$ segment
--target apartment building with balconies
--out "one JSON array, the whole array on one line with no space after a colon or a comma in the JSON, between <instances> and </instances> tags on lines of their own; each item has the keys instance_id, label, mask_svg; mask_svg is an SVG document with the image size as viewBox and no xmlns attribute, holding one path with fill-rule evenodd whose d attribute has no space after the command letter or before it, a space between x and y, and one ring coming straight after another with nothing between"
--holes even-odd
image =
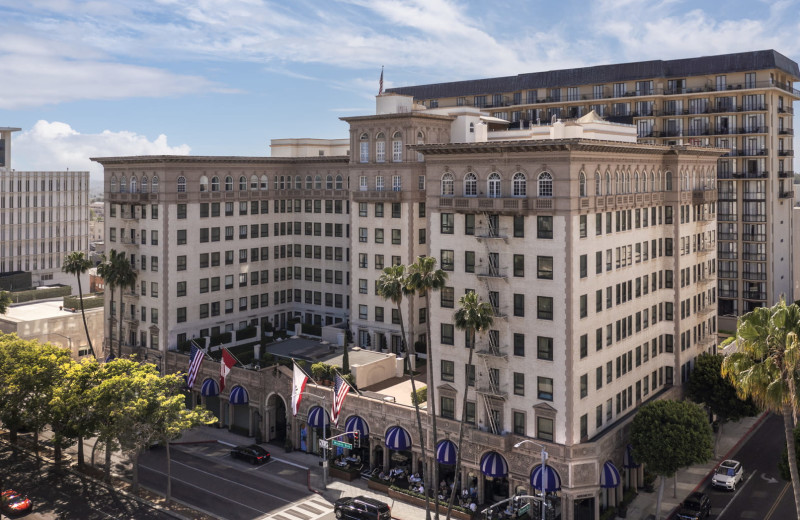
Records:
<instances>
[{"instance_id":1,"label":"apartment building with balconies","mask_svg":"<svg viewBox=\"0 0 800 520\"><path fill-rule=\"evenodd\" d=\"M791 298L793 253L791 245L793 193L793 104L800 96L794 84L800 77L797 63L772 50L673 60L657 60L523 74L515 76L393 88L390 92L413 96L415 101L431 108L474 106L510 123L512 128L529 127L559 119L579 118L592 110L611 121L635 124L640 144L711 146L728 150L718 161L719 313L727 330L736 326L734 317L759 306L770 305L784 295Z\"/></svg>"}]
</instances>

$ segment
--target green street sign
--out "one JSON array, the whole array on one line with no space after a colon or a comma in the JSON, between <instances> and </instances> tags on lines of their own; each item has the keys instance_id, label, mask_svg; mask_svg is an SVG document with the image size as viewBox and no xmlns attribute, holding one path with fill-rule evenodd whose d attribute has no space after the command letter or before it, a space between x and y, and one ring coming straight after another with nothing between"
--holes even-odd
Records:
<instances>
[{"instance_id":1,"label":"green street sign","mask_svg":"<svg viewBox=\"0 0 800 520\"><path fill-rule=\"evenodd\" d=\"M520 507L517 511L517 517L522 516L527 513L530 509L530 503L529 503Z\"/></svg>"},{"instance_id":2,"label":"green street sign","mask_svg":"<svg viewBox=\"0 0 800 520\"><path fill-rule=\"evenodd\" d=\"M352 444L337 440L333 440L332 443L335 446L347 449L352 449Z\"/></svg>"}]
</instances>

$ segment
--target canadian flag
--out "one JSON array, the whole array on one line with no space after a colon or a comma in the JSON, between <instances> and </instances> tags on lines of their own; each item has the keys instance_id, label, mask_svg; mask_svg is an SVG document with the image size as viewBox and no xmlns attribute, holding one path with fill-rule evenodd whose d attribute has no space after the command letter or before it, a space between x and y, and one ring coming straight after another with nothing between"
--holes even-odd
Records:
<instances>
[{"instance_id":1,"label":"canadian flag","mask_svg":"<svg viewBox=\"0 0 800 520\"><path fill-rule=\"evenodd\" d=\"M299 408L308 379L308 377L302 369L296 364L294 364L293 373L292 407L292 411L294 416L298 415Z\"/></svg>"},{"instance_id":2,"label":"canadian flag","mask_svg":"<svg viewBox=\"0 0 800 520\"><path fill-rule=\"evenodd\" d=\"M236 361L234 357L230 354L228 350L223 348L222 351L222 358L220 368L220 379L219 383L221 393L225 387L225 378L230 372L232 367L235 365Z\"/></svg>"}]
</instances>

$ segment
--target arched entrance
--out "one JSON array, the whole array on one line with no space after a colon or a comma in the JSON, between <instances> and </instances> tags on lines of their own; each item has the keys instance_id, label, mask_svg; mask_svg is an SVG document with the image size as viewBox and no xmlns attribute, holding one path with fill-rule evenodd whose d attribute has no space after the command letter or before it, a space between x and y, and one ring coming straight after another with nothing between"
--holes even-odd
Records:
<instances>
[{"instance_id":1,"label":"arched entrance","mask_svg":"<svg viewBox=\"0 0 800 520\"><path fill-rule=\"evenodd\" d=\"M266 440L280 445L283 445L287 435L287 420L286 405L284 399L278 394L273 394L268 398L266 411L267 433Z\"/></svg>"},{"instance_id":2,"label":"arched entrance","mask_svg":"<svg viewBox=\"0 0 800 520\"><path fill-rule=\"evenodd\" d=\"M359 447L355 447L350 451L350 455L358 465L362 466L362 468L371 468L370 459L370 452L369 427L366 421L361 417L357 415L351 415L345 422L345 432L359 432ZM347 435L351 442L353 442L353 435Z\"/></svg>"},{"instance_id":3,"label":"arched entrance","mask_svg":"<svg viewBox=\"0 0 800 520\"><path fill-rule=\"evenodd\" d=\"M561 498L560 494L561 486L561 479L559 474L552 466L539 464L534 467L531 473L530 480L531 485L534 490L536 495L544 495L546 502L546 514L545 518L548 520L561 520ZM531 505L536 518L541 518L540 502L536 501ZM594 499L592 499L592 509Z\"/></svg>"},{"instance_id":4,"label":"arched entrance","mask_svg":"<svg viewBox=\"0 0 800 520\"><path fill-rule=\"evenodd\" d=\"M205 406L217 419L219 424L220 416L220 410L219 387L216 381L210 378L206 378L201 385L201 397Z\"/></svg>"},{"instance_id":5,"label":"arched entrance","mask_svg":"<svg viewBox=\"0 0 800 520\"><path fill-rule=\"evenodd\" d=\"M457 455L457 448L455 443L449 440L442 440L437 444L436 453L436 461L438 465L438 473L440 482L436 484L440 495L448 497L452 486L456 486L460 483L455 482L455 467ZM461 489L456 489L456 493L461 493Z\"/></svg>"},{"instance_id":6,"label":"arched entrance","mask_svg":"<svg viewBox=\"0 0 800 520\"><path fill-rule=\"evenodd\" d=\"M250 425L250 417L249 396L245 388L237 385L231 391L229 398L229 402L232 407L231 420L231 431L247 436L251 436Z\"/></svg>"},{"instance_id":7,"label":"arched entrance","mask_svg":"<svg viewBox=\"0 0 800 520\"><path fill-rule=\"evenodd\" d=\"M493 503L501 501L509 497L508 465L503 456L496 452L492 451L487 453L482 457L480 466L484 481L484 502L489 503Z\"/></svg>"}]
</instances>

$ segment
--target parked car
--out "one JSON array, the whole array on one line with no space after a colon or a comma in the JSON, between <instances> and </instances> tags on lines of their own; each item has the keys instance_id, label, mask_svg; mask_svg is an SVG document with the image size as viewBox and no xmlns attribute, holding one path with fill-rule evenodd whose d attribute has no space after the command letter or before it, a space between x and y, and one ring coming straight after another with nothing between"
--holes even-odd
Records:
<instances>
[{"instance_id":1,"label":"parked car","mask_svg":"<svg viewBox=\"0 0 800 520\"><path fill-rule=\"evenodd\" d=\"M682 503L678 511L677 516L678 520L701 520L708 517L711 509L711 505L709 497L705 494L698 492L694 492Z\"/></svg>"},{"instance_id":2,"label":"parked car","mask_svg":"<svg viewBox=\"0 0 800 520\"><path fill-rule=\"evenodd\" d=\"M262 464L268 462L270 459L270 453L259 445L254 444L252 445L246 445L238 446L230 450L230 453L233 458L237 458L249 461L252 464Z\"/></svg>"},{"instance_id":3,"label":"parked car","mask_svg":"<svg viewBox=\"0 0 800 520\"><path fill-rule=\"evenodd\" d=\"M2 492L0 496L0 505L3 512L10 515L15 515L29 512L32 508L32 502L28 497L12 489L9 489Z\"/></svg>"},{"instance_id":4,"label":"parked car","mask_svg":"<svg viewBox=\"0 0 800 520\"><path fill-rule=\"evenodd\" d=\"M744 475L744 471L741 463L735 460L725 460L716 469L711 482L714 487L722 487L729 490L735 490L737 484L743 480Z\"/></svg>"},{"instance_id":5,"label":"parked car","mask_svg":"<svg viewBox=\"0 0 800 520\"><path fill-rule=\"evenodd\" d=\"M334 504L334 512L337 519L374 520L391 520L391 509L386 503L370 498L363 496L356 497L344 497L337 500Z\"/></svg>"}]
</instances>

